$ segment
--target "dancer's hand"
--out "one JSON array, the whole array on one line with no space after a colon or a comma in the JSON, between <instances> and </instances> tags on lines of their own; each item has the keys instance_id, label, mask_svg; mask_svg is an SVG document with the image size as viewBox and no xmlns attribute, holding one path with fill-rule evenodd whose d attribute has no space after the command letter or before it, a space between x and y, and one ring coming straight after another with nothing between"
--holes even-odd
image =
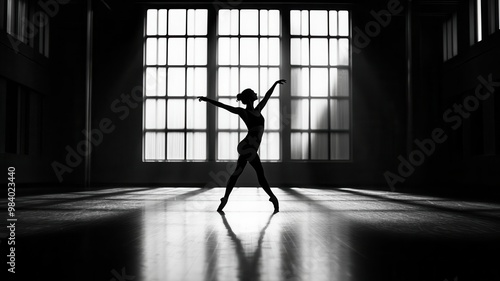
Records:
<instances>
[{"instance_id":1,"label":"dancer's hand","mask_svg":"<svg viewBox=\"0 0 500 281\"><path fill-rule=\"evenodd\" d=\"M207 97L200 96L196 97L198 98L200 102L203 101L207 101Z\"/></svg>"},{"instance_id":2,"label":"dancer's hand","mask_svg":"<svg viewBox=\"0 0 500 281\"><path fill-rule=\"evenodd\" d=\"M286 80L285 79L281 79L277 81L276 80L275 85L278 84L282 85L282 84L286 83Z\"/></svg>"}]
</instances>

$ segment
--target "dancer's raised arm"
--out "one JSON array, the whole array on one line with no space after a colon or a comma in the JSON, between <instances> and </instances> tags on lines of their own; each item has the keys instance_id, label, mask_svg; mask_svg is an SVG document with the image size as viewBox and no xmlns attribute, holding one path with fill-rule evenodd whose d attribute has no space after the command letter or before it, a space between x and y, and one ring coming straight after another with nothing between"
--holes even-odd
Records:
<instances>
[{"instance_id":1,"label":"dancer's raised arm","mask_svg":"<svg viewBox=\"0 0 500 281\"><path fill-rule=\"evenodd\" d=\"M237 114L243 109L241 108L233 107L217 101L208 98L206 97L200 96L196 98L198 98L200 102L203 101L210 103L218 107L220 107L227 110L232 113Z\"/></svg>"},{"instance_id":2,"label":"dancer's raised arm","mask_svg":"<svg viewBox=\"0 0 500 281\"><path fill-rule=\"evenodd\" d=\"M272 94L276 86L276 85L280 84L281 85L285 83L287 81L283 79L279 79L281 80L276 81L266 93L264 97L261 101L256 107L256 110L260 111L264 108Z\"/></svg>"}]
</instances>

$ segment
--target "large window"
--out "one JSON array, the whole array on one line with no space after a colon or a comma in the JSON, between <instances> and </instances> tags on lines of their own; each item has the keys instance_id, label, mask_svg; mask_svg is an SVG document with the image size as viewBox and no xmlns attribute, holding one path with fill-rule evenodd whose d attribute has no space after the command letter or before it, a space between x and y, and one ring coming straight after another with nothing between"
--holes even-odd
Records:
<instances>
[{"instance_id":1,"label":"large window","mask_svg":"<svg viewBox=\"0 0 500 281\"><path fill-rule=\"evenodd\" d=\"M0 7L0 13L6 10L5 23L5 29L10 36L36 50L45 57L49 57L49 36L50 18L45 12L44 8L38 2L35 6L35 1L21 0L5 0L5 6ZM12 44L16 52L20 50L18 44ZM4 1L0 0L0 5L4 5ZM0 21L3 21L3 15L0 15ZM4 23L0 22L0 27L3 27Z\"/></svg>"},{"instance_id":2,"label":"large window","mask_svg":"<svg viewBox=\"0 0 500 281\"><path fill-rule=\"evenodd\" d=\"M150 9L147 13L146 42L145 71L144 136L145 147L144 160L207 160L207 139L206 104L197 102L196 96L207 96L207 10L163 9L158 10Z\"/></svg>"},{"instance_id":3,"label":"large window","mask_svg":"<svg viewBox=\"0 0 500 281\"><path fill-rule=\"evenodd\" d=\"M260 148L261 159L265 161L300 160L349 160L351 136L350 51L350 36L349 13L345 10L292 10L283 8L277 9L180 9L148 9L146 13L145 51L144 154L144 161L223 161L237 159L237 144L246 135L246 126L238 117L224 110L197 101L195 96L205 96L233 106L246 106L236 101L236 95L247 88L252 88L262 98L275 81L281 78L290 79L285 87L277 87L263 112L266 130Z\"/></svg>"},{"instance_id":4,"label":"large window","mask_svg":"<svg viewBox=\"0 0 500 281\"><path fill-rule=\"evenodd\" d=\"M347 11L324 11L292 10L291 15L291 101L292 108L291 137L291 158L303 160L344 160L349 159L350 120L349 115L350 78L349 69L350 62L349 49L349 20Z\"/></svg>"},{"instance_id":5,"label":"large window","mask_svg":"<svg viewBox=\"0 0 500 281\"><path fill-rule=\"evenodd\" d=\"M280 15L278 10L220 10L218 14L218 71L217 98L221 102L235 106L246 106L235 101L236 94L247 88L253 89L262 98L273 83L280 78ZM237 159L238 155L236 149L238 143L246 134L246 127L243 121L223 109L219 108L217 112L217 160ZM280 117L279 89L276 89L272 97L268 102L262 113L266 120L265 126L266 132L263 137L260 149L260 157L264 160L280 160Z\"/></svg>"}]
</instances>

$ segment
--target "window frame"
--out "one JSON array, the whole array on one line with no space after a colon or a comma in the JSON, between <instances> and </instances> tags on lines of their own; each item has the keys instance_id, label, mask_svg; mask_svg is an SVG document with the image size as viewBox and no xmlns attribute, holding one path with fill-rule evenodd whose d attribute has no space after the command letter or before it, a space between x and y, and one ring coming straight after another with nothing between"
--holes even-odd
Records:
<instances>
[{"instance_id":1,"label":"window frame","mask_svg":"<svg viewBox=\"0 0 500 281\"><path fill-rule=\"evenodd\" d=\"M281 11L276 9L260 8L237 8L233 9L220 9L216 11L217 18L216 23L216 32L215 36L217 44L217 52L219 49L219 39L224 38L230 39L234 38L238 38L238 55L239 59L237 64L219 64L217 56L216 69L217 82L220 68L238 68L238 79L241 79L241 68L248 68L257 69L258 73L259 83L258 89L254 89L260 97L257 102L261 100L265 95L260 86L260 70L263 68L271 69L270 68L278 69L280 75L283 73L281 59L283 46L282 37L281 20L279 23L280 27L280 31L278 35L260 35L260 19L261 15L260 11L265 10L277 10L281 15ZM240 20L241 14L241 10L256 10L258 15L257 20L257 35L245 35L241 34L241 27L239 26L238 35L226 34L223 35L219 34L219 19L218 17L220 10L238 10L238 21ZM278 65L267 64L262 65L260 62L260 41L262 38L267 39L273 38L279 40L279 45L280 57ZM252 38L257 39L258 48L257 65L245 65L241 63L241 39ZM224 109L217 109L216 123L216 132L215 130L216 140L215 152L217 162L234 161L238 159L219 159L219 139L220 133L238 133L238 144L246 133L246 128L244 122L240 119L238 122L238 129L224 129L218 128L219 115L218 113ZM278 159L260 159L264 162L281 162L283 157L282 140L282 125L280 120L279 128L275 129L265 128L265 133L278 133L280 141ZM271 101L277 100L280 104L279 108L281 108L281 87L277 87L268 102L268 107ZM232 96L223 95L219 95L218 86L217 84L216 97L216 101L231 99L236 99L236 96L239 92L232 93ZM241 87L241 81L239 81L239 91L245 90ZM241 103L240 108L245 106ZM275 95L279 91L279 96ZM264 118L269 117L264 115Z\"/></svg>"},{"instance_id":2,"label":"window frame","mask_svg":"<svg viewBox=\"0 0 500 281\"><path fill-rule=\"evenodd\" d=\"M353 4L344 3L336 4L316 4L312 3L296 4L272 3L264 6L253 3L227 3L215 2L211 4L197 3L196 5L183 3L155 4L143 4L144 25L143 36L143 47L145 51L146 17L147 9L208 9L208 22L207 85L207 97L216 100L218 99L217 88L218 51L217 46L218 31L217 27L218 19L218 13L220 9L254 9L279 10L281 19L280 23L281 29L280 42L281 46L280 53L281 58L280 71L281 78L286 79L290 83L291 74L290 53L290 10L347 10L349 15L348 37L349 43L349 63L348 67L349 75L349 94L347 98L349 102L349 146L348 159L330 160L307 160L291 159L291 126L290 113L292 100L290 91L283 91L280 86L275 90L280 92L280 115L287 119L280 122L280 160L263 160L263 162L276 163L299 163L303 162L326 163L354 163L353 142L355 129L353 122L352 53L350 43L352 39L352 18ZM213 106L207 106L207 159L197 162L233 162L233 160L217 160L217 109ZM143 112L142 149L142 156L143 162L167 162L186 163L193 162L193 160L168 160L166 154L164 160L145 160L144 122L145 112ZM145 76L143 71L143 82L145 86Z\"/></svg>"},{"instance_id":3,"label":"window frame","mask_svg":"<svg viewBox=\"0 0 500 281\"><path fill-rule=\"evenodd\" d=\"M166 78L166 83L165 88L168 92L168 73L170 68L184 68L184 81L185 91L187 90L188 69L205 68L207 75L207 96L209 96L209 59L208 55L209 51L209 27L207 24L207 35L188 35L188 18L189 10L205 10L205 8L194 7L172 7L153 7L144 9L143 40L143 115L142 138L142 162L206 162L209 158L207 146L205 153L205 159L187 159L187 135L191 133L205 133L206 143L208 140L208 122L205 126L205 129L193 128L188 128L187 125L188 100L192 100L194 103L198 103L196 96L188 96L185 92L183 96L169 96L166 91L165 96L146 96L146 72L148 68L153 68L157 71L161 68L165 68ZM165 35L147 35L147 15L148 9L157 9L157 11L165 9L168 16L167 23L170 10L182 9L186 11L186 18L185 22L186 28L186 35L170 35L167 30ZM167 50L165 57L168 58L168 46L167 42L171 39L180 38L185 39L185 44L184 48L185 52L185 61L183 65L170 65L167 59L165 65L159 64L155 64L151 65L147 64L146 51L147 48L146 43L149 38L164 38ZM165 129L151 128L146 128L146 100L165 100ZM207 59L206 64L202 65L192 64L188 64L188 40L191 38L207 38ZM146 133L164 133L165 151L164 159L151 159L147 158L146 147ZM180 100L184 101L184 128L168 128L168 104L169 100ZM168 133L184 133L184 138L183 140L184 144L183 159L168 159ZM206 8L208 17L210 12Z\"/></svg>"}]
</instances>

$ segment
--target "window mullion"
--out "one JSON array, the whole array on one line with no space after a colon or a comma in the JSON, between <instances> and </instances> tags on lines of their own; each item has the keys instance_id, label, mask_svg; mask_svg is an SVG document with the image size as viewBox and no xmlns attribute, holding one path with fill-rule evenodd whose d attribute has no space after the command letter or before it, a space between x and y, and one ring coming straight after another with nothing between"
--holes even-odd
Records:
<instances>
[{"instance_id":1,"label":"window mullion","mask_svg":"<svg viewBox=\"0 0 500 281\"><path fill-rule=\"evenodd\" d=\"M284 91L282 86L280 89L280 120L281 140L281 158L283 162L291 160L291 91ZM291 86L291 69L290 46L291 39L290 36L290 10L286 9L281 9L280 12L282 21L281 22L281 53L280 74L283 79L286 79L288 83L289 90Z\"/></svg>"},{"instance_id":2,"label":"window mullion","mask_svg":"<svg viewBox=\"0 0 500 281\"><path fill-rule=\"evenodd\" d=\"M217 10L209 9L208 12L208 26L207 35L208 39L207 74L207 94L209 98L216 100L217 74L218 73L217 62ZM211 106L207 106L207 161L215 161L216 159L217 148L216 143L217 136L216 127L217 122L216 115L216 107Z\"/></svg>"}]
</instances>

